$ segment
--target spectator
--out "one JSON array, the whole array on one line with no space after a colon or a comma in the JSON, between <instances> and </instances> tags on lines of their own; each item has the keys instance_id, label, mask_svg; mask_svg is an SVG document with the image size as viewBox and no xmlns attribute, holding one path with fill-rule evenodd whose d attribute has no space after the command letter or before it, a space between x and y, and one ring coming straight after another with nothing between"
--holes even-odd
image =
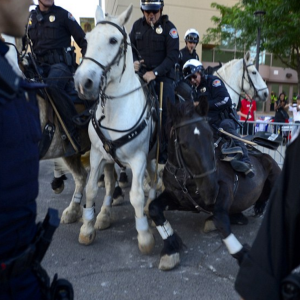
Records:
<instances>
[{"instance_id":1,"label":"spectator","mask_svg":"<svg viewBox=\"0 0 300 300\"><path fill-rule=\"evenodd\" d=\"M246 123L249 121L256 121L256 101L251 98L248 94L245 94L245 98L241 100L240 110L236 113L240 116L240 120L243 121L243 125L242 134L245 135L252 135L254 132L253 127L254 129L254 123Z\"/></svg>"},{"instance_id":2,"label":"spectator","mask_svg":"<svg viewBox=\"0 0 300 300\"><path fill-rule=\"evenodd\" d=\"M283 93L282 92L279 96L279 100L275 103L275 113L274 122L279 123L284 123L288 122L289 118L289 116L287 112L289 106L285 98L285 94ZM275 125L275 133L280 133L278 134L282 135L282 126L280 125Z\"/></svg>"}]
</instances>

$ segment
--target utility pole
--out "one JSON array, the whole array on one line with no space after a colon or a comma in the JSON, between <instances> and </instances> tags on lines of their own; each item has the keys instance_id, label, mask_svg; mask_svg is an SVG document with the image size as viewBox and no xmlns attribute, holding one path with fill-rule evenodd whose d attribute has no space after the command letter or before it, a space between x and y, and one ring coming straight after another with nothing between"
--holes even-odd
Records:
<instances>
[{"instance_id":1,"label":"utility pole","mask_svg":"<svg viewBox=\"0 0 300 300\"><path fill-rule=\"evenodd\" d=\"M259 63L260 47L261 31L261 27L262 17L267 13L264 11L255 11L254 13L255 17L257 17L259 18L258 23L257 43L256 54L256 68L258 72L259 70Z\"/></svg>"}]
</instances>

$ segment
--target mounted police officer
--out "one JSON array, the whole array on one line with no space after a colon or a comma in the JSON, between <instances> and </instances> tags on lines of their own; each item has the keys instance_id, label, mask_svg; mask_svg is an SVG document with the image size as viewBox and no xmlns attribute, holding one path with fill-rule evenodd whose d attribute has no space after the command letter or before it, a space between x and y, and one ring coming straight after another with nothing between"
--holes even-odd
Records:
<instances>
[{"instance_id":1,"label":"mounted police officer","mask_svg":"<svg viewBox=\"0 0 300 300\"><path fill-rule=\"evenodd\" d=\"M208 117L210 118L209 122L212 126L213 129L218 130L218 128L222 128L227 132L235 136L240 137L237 133L237 122L231 108L232 106L232 102L229 94L223 82L218 77L211 75L204 75L204 68L201 62L195 59L191 59L184 64L183 71L184 79L189 79L195 88L198 97L204 94L207 98L209 106ZM254 176L254 172L248 155L248 151L244 143L241 141L234 139L234 143L242 149L243 154L240 158L232 160L231 163L232 167L237 171L243 173L250 178Z\"/></svg>"},{"instance_id":2,"label":"mounted police officer","mask_svg":"<svg viewBox=\"0 0 300 300\"><path fill-rule=\"evenodd\" d=\"M71 37L73 37L80 48L83 56L86 52L87 44L84 32L71 13L58 6L54 5L54 0L39 0L36 9L32 11L29 18L27 29L28 36L32 44L32 51L36 60L40 74L49 87L54 87L54 90L64 91L64 101L55 101L57 97L52 97L58 110L61 115L66 127L76 146L78 153L80 150L80 142L75 125L71 119L76 112L72 100L77 100L77 94L74 87L73 78L73 73L75 69L76 63L74 47L71 47ZM70 144L66 152L75 152Z\"/></svg>"},{"instance_id":3,"label":"mounted police officer","mask_svg":"<svg viewBox=\"0 0 300 300\"><path fill-rule=\"evenodd\" d=\"M39 113L36 96L36 90L42 87L41 84L28 83L16 74L5 58L9 48L0 40L0 155L0 270L0 300L11 300L15 299L22 300L29 299L33 300L50 299L46 297L44 287L50 288L47 274L40 266L40 258L44 256L45 251L40 252L36 249L46 249L37 243L37 233L41 232L35 222L37 213L36 198L38 194L38 184L39 158L38 143L41 137L41 127L39 117ZM33 0L0 0L0 32L17 37L22 37L28 14L28 9ZM57 218L56 228L60 222ZM51 240L52 236L46 236Z\"/></svg>"},{"instance_id":4,"label":"mounted police officer","mask_svg":"<svg viewBox=\"0 0 300 300\"><path fill-rule=\"evenodd\" d=\"M179 77L181 81L183 78L182 70L184 65L188 60L193 59L199 60L199 57L196 51L197 44L199 43L199 34L197 30L193 28L191 28L186 31L184 38L186 45L185 47L180 50L179 55L178 63L179 65L179 70L180 74Z\"/></svg>"},{"instance_id":5,"label":"mounted police officer","mask_svg":"<svg viewBox=\"0 0 300 300\"><path fill-rule=\"evenodd\" d=\"M175 101L174 87L175 83L175 63L177 62L179 53L179 39L177 30L173 23L169 20L167 15L162 15L163 8L164 4L164 0L141 0L140 5L143 17L136 21L133 25L130 35L131 42L138 51L133 51L134 68L142 77L148 83L155 80L155 91L159 96L160 82L164 82L163 89L163 101L162 124L162 128L165 128L167 117L167 99L173 102ZM164 164L167 159L167 138L168 134L163 129L163 141L161 144L159 163Z\"/></svg>"},{"instance_id":6,"label":"mounted police officer","mask_svg":"<svg viewBox=\"0 0 300 300\"><path fill-rule=\"evenodd\" d=\"M72 117L77 114L74 104L80 101L74 87L73 76L76 66L76 61L74 47L71 47L71 37L73 37L80 48L83 56L86 52L87 44L84 32L71 13L58 6L54 5L54 0L39 0L38 5L31 13L29 19L27 27L28 37L32 44L32 51L38 67L38 71L43 79L50 89L48 90L58 112L76 148L66 138L66 155L71 155L81 150L81 146L76 126L72 121ZM51 184L53 190L56 192L61 190L63 186L63 180L67 179L63 172L54 165L54 177Z\"/></svg>"}]
</instances>

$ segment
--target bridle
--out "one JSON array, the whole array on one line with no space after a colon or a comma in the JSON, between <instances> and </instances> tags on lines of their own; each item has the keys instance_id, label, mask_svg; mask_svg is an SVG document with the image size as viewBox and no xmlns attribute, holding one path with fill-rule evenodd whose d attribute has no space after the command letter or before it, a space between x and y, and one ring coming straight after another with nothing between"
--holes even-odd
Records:
<instances>
[{"instance_id":1,"label":"bridle","mask_svg":"<svg viewBox=\"0 0 300 300\"><path fill-rule=\"evenodd\" d=\"M191 196L186 186L187 179L197 179L205 177L215 172L216 170L216 163L215 154L213 157L213 164L211 169L207 171L200 174L194 174L187 166L183 158L179 142L179 139L177 131L179 128L201 121L206 121L206 118L201 117L197 117L190 120L187 120L173 126L171 131L174 135L175 153L178 167L175 166L168 160L165 167L168 172L174 176L176 181L180 187L182 191L187 198L194 206L199 212L204 212L208 214L212 213L208 211L199 206L196 202ZM212 143L212 150L214 154L214 148ZM195 193L198 194L198 188Z\"/></svg>"},{"instance_id":2,"label":"bridle","mask_svg":"<svg viewBox=\"0 0 300 300\"><path fill-rule=\"evenodd\" d=\"M190 179L197 179L202 178L216 171L216 167L215 156L213 162L213 167L209 170L203 173L199 174L195 174L187 167L185 162L184 161L180 147L178 134L177 131L179 128L201 121L205 121L206 119L202 117L198 117L196 118L192 118L194 119L184 121L178 124L173 126L172 131L174 132L175 140L174 138L175 148L175 152L177 161L179 168L180 169L184 170L185 174L187 174L187 178ZM214 151L213 144L212 146L212 151Z\"/></svg>"},{"instance_id":3,"label":"bridle","mask_svg":"<svg viewBox=\"0 0 300 300\"><path fill-rule=\"evenodd\" d=\"M84 56L81 60L89 60L96 64L98 66L103 70L103 72L100 83L100 96L104 99L110 98L110 99L123 97L124 95L121 95L117 97L112 97L105 95L105 92L107 80L107 75L111 69L111 68L114 64L119 65L121 58L124 57L123 69L120 77L120 81L123 75L126 68L126 62L127 46L130 45L127 41L127 34L124 27L122 28L118 25L112 22L108 21L101 21L96 24L96 26L97 26L101 24L108 24L118 29L123 36L123 39L118 51L110 63L109 62L107 66L105 66L93 58L91 57ZM141 88L141 87L137 88L132 91L133 92ZM130 92L126 94L126 95L132 93Z\"/></svg>"},{"instance_id":4,"label":"bridle","mask_svg":"<svg viewBox=\"0 0 300 300\"><path fill-rule=\"evenodd\" d=\"M246 65L245 59L243 59L243 69L242 84L241 89L243 93L247 93L244 88L244 81L246 81L254 90L254 97L258 96L258 92L269 88L266 87L259 89L255 86L250 76L248 68L254 65L253 63ZM221 80L236 94L238 95L240 99L243 98L242 94L237 91L231 86L225 80L219 73L217 69L216 73ZM246 75L247 73L247 77L246 79Z\"/></svg>"}]
</instances>

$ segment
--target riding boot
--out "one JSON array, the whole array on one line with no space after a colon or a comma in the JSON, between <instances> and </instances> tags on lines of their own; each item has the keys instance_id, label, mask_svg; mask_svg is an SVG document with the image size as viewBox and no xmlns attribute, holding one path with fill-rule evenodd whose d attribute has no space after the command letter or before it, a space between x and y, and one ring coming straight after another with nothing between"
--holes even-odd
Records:
<instances>
[{"instance_id":1,"label":"riding boot","mask_svg":"<svg viewBox=\"0 0 300 300\"><path fill-rule=\"evenodd\" d=\"M235 171L243 173L249 178L251 178L255 175L253 167L248 157L244 156L241 159L237 160L237 159L230 161L232 167Z\"/></svg>"}]
</instances>

